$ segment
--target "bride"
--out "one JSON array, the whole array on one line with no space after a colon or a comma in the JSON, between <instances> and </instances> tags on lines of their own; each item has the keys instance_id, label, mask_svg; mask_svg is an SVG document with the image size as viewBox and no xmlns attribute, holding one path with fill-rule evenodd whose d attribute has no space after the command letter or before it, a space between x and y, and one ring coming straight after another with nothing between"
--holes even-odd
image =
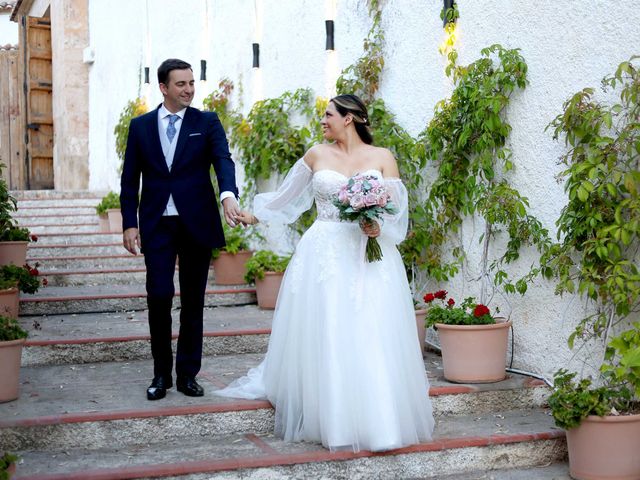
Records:
<instances>
[{"instance_id":1,"label":"bride","mask_svg":"<svg viewBox=\"0 0 640 480\"><path fill-rule=\"evenodd\" d=\"M254 215L245 211L236 219L246 224L260 222L293 222L316 201L318 218L299 241L283 280L274 315L268 351L263 363L215 394L235 398L268 399L275 408L275 433L287 441L318 441L331 450L344 449L382 451L430 440L434 423L428 392L429 386L416 332L414 308L402 260L396 247L405 237L408 223L407 192L400 180L396 161L389 150L372 146L366 107L355 95L339 95L330 101L321 122L325 138L333 143L315 145L294 165L277 191L256 195L254 202ZM340 221L332 199L354 173L364 173L381 178L399 212L392 216L387 214L380 223L362 224ZM366 237L377 237L383 253L382 261L368 263L365 259Z\"/></svg>"}]
</instances>

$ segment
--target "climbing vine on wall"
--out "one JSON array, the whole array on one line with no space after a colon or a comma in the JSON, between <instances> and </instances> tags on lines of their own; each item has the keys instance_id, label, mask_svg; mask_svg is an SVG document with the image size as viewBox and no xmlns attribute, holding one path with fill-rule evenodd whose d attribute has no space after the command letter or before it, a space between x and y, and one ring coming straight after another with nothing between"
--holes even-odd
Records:
<instances>
[{"instance_id":1,"label":"climbing vine on wall","mask_svg":"<svg viewBox=\"0 0 640 480\"><path fill-rule=\"evenodd\" d=\"M426 131L425 138L428 143L429 155L438 171L430 189L425 205L432 221L428 224L430 241L423 257L426 261L423 266L430 276L439 280L445 280L456 274L465 258L465 252L456 239L464 218L479 215L485 220L485 230L480 239L484 243L483 274L493 273L493 281L510 293L526 291L527 284L524 279L514 281L508 277L503 265L518 259L521 246L532 245L543 251L548 244L548 234L537 219L527 212L528 200L507 183L507 173L513 168L512 155L505 142L512 128L503 114L513 92L526 87L527 66L518 49L505 49L498 44L481 50L481 58L467 66L457 65L457 51L450 52L446 72L455 85L451 97L436 104L435 114ZM505 251L497 258L488 264L488 244L502 231L507 240ZM444 259L445 244L452 257Z\"/></svg>"}]
</instances>

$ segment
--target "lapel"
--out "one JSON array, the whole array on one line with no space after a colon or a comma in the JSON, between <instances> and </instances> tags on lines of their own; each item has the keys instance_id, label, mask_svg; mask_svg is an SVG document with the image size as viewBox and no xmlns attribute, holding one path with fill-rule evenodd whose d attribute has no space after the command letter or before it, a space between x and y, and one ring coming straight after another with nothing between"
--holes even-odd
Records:
<instances>
[{"instance_id":1,"label":"lapel","mask_svg":"<svg viewBox=\"0 0 640 480\"><path fill-rule=\"evenodd\" d=\"M160 105L148 115L147 128L152 150L150 153L150 157L151 161L158 162L164 170L168 172L168 170L163 152L159 135L158 118L158 112Z\"/></svg>"},{"instance_id":2,"label":"lapel","mask_svg":"<svg viewBox=\"0 0 640 480\"><path fill-rule=\"evenodd\" d=\"M189 138L189 134L194 132L196 129L196 116L192 107L188 107L185 113L180 130L174 155L172 167L172 170L176 168L176 164L180 163L182 159L182 154Z\"/></svg>"}]
</instances>

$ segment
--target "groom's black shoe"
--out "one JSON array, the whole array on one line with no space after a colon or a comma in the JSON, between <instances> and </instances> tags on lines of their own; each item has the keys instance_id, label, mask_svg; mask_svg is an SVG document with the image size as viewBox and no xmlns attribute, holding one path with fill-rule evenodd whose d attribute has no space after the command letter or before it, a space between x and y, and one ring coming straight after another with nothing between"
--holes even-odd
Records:
<instances>
[{"instance_id":1,"label":"groom's black shoe","mask_svg":"<svg viewBox=\"0 0 640 480\"><path fill-rule=\"evenodd\" d=\"M166 390L173 387L173 382L171 377L156 376L154 377L150 386L147 390L147 400L156 400L164 398L166 395Z\"/></svg>"},{"instance_id":2,"label":"groom's black shoe","mask_svg":"<svg viewBox=\"0 0 640 480\"><path fill-rule=\"evenodd\" d=\"M177 390L181 392L187 396L195 397L199 397L204 395L204 390L197 382L194 377L179 377L176 382Z\"/></svg>"}]
</instances>

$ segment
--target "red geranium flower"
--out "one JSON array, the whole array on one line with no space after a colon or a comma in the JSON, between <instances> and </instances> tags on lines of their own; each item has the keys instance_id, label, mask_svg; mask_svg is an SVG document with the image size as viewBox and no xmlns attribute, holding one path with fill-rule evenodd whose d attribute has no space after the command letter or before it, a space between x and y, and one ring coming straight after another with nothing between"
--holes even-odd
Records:
<instances>
[{"instance_id":1,"label":"red geranium flower","mask_svg":"<svg viewBox=\"0 0 640 480\"><path fill-rule=\"evenodd\" d=\"M433 293L427 293L423 298L425 302L426 303L430 303L436 298Z\"/></svg>"},{"instance_id":2,"label":"red geranium flower","mask_svg":"<svg viewBox=\"0 0 640 480\"><path fill-rule=\"evenodd\" d=\"M478 318L490 314L490 311L488 307L482 304L477 304L474 310L474 316Z\"/></svg>"},{"instance_id":3,"label":"red geranium flower","mask_svg":"<svg viewBox=\"0 0 640 480\"><path fill-rule=\"evenodd\" d=\"M435 298L442 299L443 301L446 297L448 292L445 290L439 290L434 293Z\"/></svg>"},{"instance_id":4,"label":"red geranium flower","mask_svg":"<svg viewBox=\"0 0 640 480\"><path fill-rule=\"evenodd\" d=\"M31 236L30 235L31 241L36 242L38 241L38 239L37 235L33 234Z\"/></svg>"},{"instance_id":5,"label":"red geranium flower","mask_svg":"<svg viewBox=\"0 0 640 480\"><path fill-rule=\"evenodd\" d=\"M42 281L43 286L47 286L48 284L48 280L45 278L43 278Z\"/></svg>"},{"instance_id":6,"label":"red geranium flower","mask_svg":"<svg viewBox=\"0 0 640 480\"><path fill-rule=\"evenodd\" d=\"M455 304L455 302L453 298L449 298L447 302L447 304L449 307L453 307Z\"/></svg>"}]
</instances>

